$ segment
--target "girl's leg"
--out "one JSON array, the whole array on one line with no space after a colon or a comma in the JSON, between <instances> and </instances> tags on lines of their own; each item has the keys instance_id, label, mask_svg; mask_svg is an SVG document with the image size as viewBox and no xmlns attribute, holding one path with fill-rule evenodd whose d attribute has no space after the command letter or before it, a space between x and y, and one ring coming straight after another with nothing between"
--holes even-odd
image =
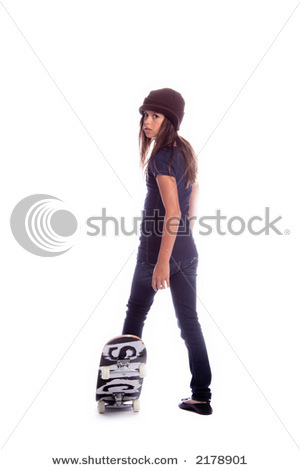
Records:
<instances>
[{"instance_id":1,"label":"girl's leg","mask_svg":"<svg viewBox=\"0 0 300 470\"><path fill-rule=\"evenodd\" d=\"M126 317L124 322L122 334L130 334L135 335L141 338L144 324L149 310L154 300L154 297L156 293L152 287L152 277L155 264L154 265L139 261L137 261L136 267L134 273L131 288L130 296L127 305Z\"/></svg>"},{"instance_id":2,"label":"girl's leg","mask_svg":"<svg viewBox=\"0 0 300 470\"><path fill-rule=\"evenodd\" d=\"M188 351L189 363L192 376L191 385L193 399L199 401L206 401L211 399L211 392L209 387L211 382L211 371L205 343L200 324L199 323L196 308L196 280L198 260L199 259L195 258L187 263L183 262L170 278L170 288L177 319L178 325L181 331L181 336L184 340Z\"/></svg>"}]
</instances>

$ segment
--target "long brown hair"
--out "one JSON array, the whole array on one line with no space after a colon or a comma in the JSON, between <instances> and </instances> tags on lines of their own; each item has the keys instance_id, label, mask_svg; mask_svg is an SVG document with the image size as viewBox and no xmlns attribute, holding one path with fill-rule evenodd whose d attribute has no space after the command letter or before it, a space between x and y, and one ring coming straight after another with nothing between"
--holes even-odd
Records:
<instances>
[{"instance_id":1,"label":"long brown hair","mask_svg":"<svg viewBox=\"0 0 300 470\"><path fill-rule=\"evenodd\" d=\"M151 153L146 162L146 158L151 146L152 140L145 135L143 128L144 114L140 121L139 140L140 162L141 167L145 170L145 173L148 179L148 168L150 160L152 160L156 169L155 158L159 150L165 147L171 148L171 157L169 163L169 174L170 172L171 163L174 157L174 143L176 142L177 147L181 152L185 161L185 168L186 188L195 183L196 181L198 168L197 157L193 148L189 142L178 134L170 120L165 116L155 140Z\"/></svg>"}]
</instances>

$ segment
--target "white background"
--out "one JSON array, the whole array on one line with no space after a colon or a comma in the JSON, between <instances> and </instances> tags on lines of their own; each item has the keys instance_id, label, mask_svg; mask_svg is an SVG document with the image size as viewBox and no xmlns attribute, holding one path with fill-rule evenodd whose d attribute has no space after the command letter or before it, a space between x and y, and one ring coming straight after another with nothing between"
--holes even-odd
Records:
<instances>
[{"instance_id":1,"label":"white background","mask_svg":"<svg viewBox=\"0 0 300 470\"><path fill-rule=\"evenodd\" d=\"M299 64L300 10L297 1L119 1L19 1L0 1L1 80L0 95L1 143L1 319L1 438L3 469L53 469L51 457L143 457L178 457L181 468L196 468L197 455L245 455L248 469L299 469L299 223ZM194 230L200 260L198 272L198 311L212 366L213 415L207 417L185 412L176 407L180 399L189 395L189 374L185 348L178 332L169 290L158 292L143 336L149 353L148 376L144 384L140 413L122 412L98 416L94 399L98 362L104 342L121 332L135 263L138 236L87 236L86 219L106 207L108 214L128 219L140 215L145 195L144 179L139 167L138 143L139 107L151 89L173 87L184 96L187 109L179 134L190 141L198 154L200 190L199 216L214 215L218 208L229 218L238 214L246 220L255 215L264 217L265 207L271 207L271 218L282 216L277 228L290 231L289 235L200 235ZM24 250L12 236L9 223L12 210L21 199L35 193L50 194L63 200L76 215L81 228L79 240L67 254L51 258L39 257Z\"/></svg>"}]
</instances>

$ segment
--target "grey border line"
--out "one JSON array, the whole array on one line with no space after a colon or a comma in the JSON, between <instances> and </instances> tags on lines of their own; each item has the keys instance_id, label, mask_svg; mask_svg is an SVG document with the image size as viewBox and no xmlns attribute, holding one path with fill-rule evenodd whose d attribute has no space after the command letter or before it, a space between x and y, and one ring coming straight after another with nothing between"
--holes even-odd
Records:
<instances>
[{"instance_id":1,"label":"grey border line","mask_svg":"<svg viewBox=\"0 0 300 470\"><path fill-rule=\"evenodd\" d=\"M84 322L71 342L57 363L50 374L37 393L13 429L3 444L0 450L3 450L6 445L31 408L55 372L60 365L67 354L72 347L87 324L102 301L126 265L133 254L136 250L136 247L129 256L104 293L92 311Z\"/></svg>"},{"instance_id":2,"label":"grey border line","mask_svg":"<svg viewBox=\"0 0 300 470\"><path fill-rule=\"evenodd\" d=\"M265 57L268 53L275 42L287 24L293 15L300 4L300 2L299 2L294 9L277 34L255 67L252 72L231 103L207 139L200 150L197 154L197 158L198 157L209 141L223 120L237 99L259 66ZM180 179L177 184L178 187L178 185L184 176L184 174ZM170 197L172 194L175 190L175 187L171 192ZM189 165L186 171L190 168L190 165Z\"/></svg>"},{"instance_id":3,"label":"grey border line","mask_svg":"<svg viewBox=\"0 0 300 470\"><path fill-rule=\"evenodd\" d=\"M195 292L196 296L214 324L225 340L230 348L241 364L265 400L281 424L299 450L300 450L300 446L299 445L287 428L262 390L257 383L244 363L235 350L232 345L223 332L199 296L185 275L176 261L172 255L170 256L179 268L181 272L190 286Z\"/></svg>"},{"instance_id":4,"label":"grey border line","mask_svg":"<svg viewBox=\"0 0 300 470\"><path fill-rule=\"evenodd\" d=\"M132 198L132 196L116 172L101 150L100 148L80 118L62 91L41 60L25 36L9 12L1 0L0 3L23 38L47 74L63 98L86 132L102 156L126 191L128 195Z\"/></svg>"}]
</instances>

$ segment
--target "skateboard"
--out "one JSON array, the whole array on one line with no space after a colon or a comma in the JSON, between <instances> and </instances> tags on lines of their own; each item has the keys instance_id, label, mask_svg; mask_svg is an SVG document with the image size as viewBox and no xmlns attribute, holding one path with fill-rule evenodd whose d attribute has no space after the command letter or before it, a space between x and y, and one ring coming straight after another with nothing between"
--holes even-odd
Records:
<instances>
[{"instance_id":1,"label":"skateboard","mask_svg":"<svg viewBox=\"0 0 300 470\"><path fill-rule=\"evenodd\" d=\"M96 398L99 413L105 413L106 408L119 409L130 408L131 406L136 413L140 408L139 398L141 391L144 378L146 374L146 365L147 353L146 348L143 342L139 337L132 335L122 335L114 338L105 344L100 360L97 381Z\"/></svg>"}]
</instances>

